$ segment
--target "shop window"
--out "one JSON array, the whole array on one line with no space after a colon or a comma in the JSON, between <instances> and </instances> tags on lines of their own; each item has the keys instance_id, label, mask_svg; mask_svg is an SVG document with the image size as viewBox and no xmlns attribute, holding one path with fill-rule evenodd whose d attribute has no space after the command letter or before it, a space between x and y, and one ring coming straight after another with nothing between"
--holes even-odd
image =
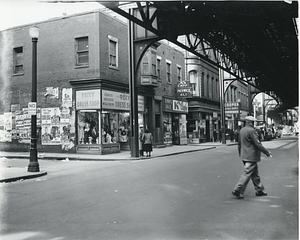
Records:
<instances>
[{"instance_id":1,"label":"shop window","mask_svg":"<svg viewBox=\"0 0 300 240\"><path fill-rule=\"evenodd\" d=\"M172 117L170 113L164 113L163 116L163 128L164 140L164 144L168 145L172 144Z\"/></svg>"},{"instance_id":2,"label":"shop window","mask_svg":"<svg viewBox=\"0 0 300 240\"><path fill-rule=\"evenodd\" d=\"M78 143L81 144L99 144L99 113L95 110L91 110L89 111L79 111L77 115L78 127Z\"/></svg>"},{"instance_id":3,"label":"shop window","mask_svg":"<svg viewBox=\"0 0 300 240\"><path fill-rule=\"evenodd\" d=\"M76 38L76 65L79 66L87 66L89 63L89 50L88 37L83 37L79 38Z\"/></svg>"},{"instance_id":4,"label":"shop window","mask_svg":"<svg viewBox=\"0 0 300 240\"><path fill-rule=\"evenodd\" d=\"M111 36L108 36L109 40L109 66L114 68L118 68L118 39Z\"/></svg>"},{"instance_id":5,"label":"shop window","mask_svg":"<svg viewBox=\"0 0 300 240\"><path fill-rule=\"evenodd\" d=\"M130 134L130 116L128 112L123 113L121 112L107 111L103 111L102 114L102 143L105 144L123 142L128 142Z\"/></svg>"},{"instance_id":6,"label":"shop window","mask_svg":"<svg viewBox=\"0 0 300 240\"><path fill-rule=\"evenodd\" d=\"M14 48L14 60L13 58L14 64L14 68L13 73L16 74L22 74L23 72L23 47L16 47L18 48Z\"/></svg>"}]
</instances>

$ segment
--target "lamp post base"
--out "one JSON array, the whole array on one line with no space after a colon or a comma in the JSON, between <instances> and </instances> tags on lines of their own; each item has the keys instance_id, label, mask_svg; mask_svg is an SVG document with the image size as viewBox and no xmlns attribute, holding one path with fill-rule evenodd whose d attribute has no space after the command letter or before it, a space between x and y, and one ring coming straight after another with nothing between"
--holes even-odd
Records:
<instances>
[{"instance_id":1,"label":"lamp post base","mask_svg":"<svg viewBox=\"0 0 300 240\"><path fill-rule=\"evenodd\" d=\"M28 166L28 172L39 172L40 171L39 167L39 163L37 162L30 162Z\"/></svg>"},{"instance_id":2,"label":"lamp post base","mask_svg":"<svg viewBox=\"0 0 300 240\"><path fill-rule=\"evenodd\" d=\"M37 149L30 149L30 161L28 166L28 170L26 171L31 172L38 172L40 171L39 166L38 160L37 157Z\"/></svg>"}]
</instances>

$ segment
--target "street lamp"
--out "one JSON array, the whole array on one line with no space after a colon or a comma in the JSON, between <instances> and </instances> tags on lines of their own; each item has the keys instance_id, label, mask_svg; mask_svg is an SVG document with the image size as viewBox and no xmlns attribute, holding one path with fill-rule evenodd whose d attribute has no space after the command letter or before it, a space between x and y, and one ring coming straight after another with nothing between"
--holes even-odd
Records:
<instances>
[{"instance_id":1,"label":"street lamp","mask_svg":"<svg viewBox=\"0 0 300 240\"><path fill-rule=\"evenodd\" d=\"M32 103L35 103L35 107L36 109L37 95L37 45L39 34L39 28L35 26L29 28L29 34L32 39L32 95L31 99ZM31 115L31 135L30 156L30 161L28 167L28 172L39 172L39 165L37 155L37 120L36 111L34 112L36 113Z\"/></svg>"}]
</instances>

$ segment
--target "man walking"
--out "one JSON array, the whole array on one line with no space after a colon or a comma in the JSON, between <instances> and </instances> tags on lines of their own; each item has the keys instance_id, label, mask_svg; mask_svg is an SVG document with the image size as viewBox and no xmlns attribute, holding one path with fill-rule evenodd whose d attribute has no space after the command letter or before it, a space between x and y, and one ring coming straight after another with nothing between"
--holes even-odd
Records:
<instances>
[{"instance_id":1,"label":"man walking","mask_svg":"<svg viewBox=\"0 0 300 240\"><path fill-rule=\"evenodd\" d=\"M258 166L257 164L260 160L261 152L268 156L268 157L272 157L271 152L265 149L259 140L257 133L253 125L256 120L253 116L248 116L244 119L246 119L246 126L240 130L239 136L238 147L239 156L240 156L243 162L244 166L244 172L241 176L239 180L232 193L235 196L239 199L244 199L243 194L245 190L250 179L252 180L254 187L256 191L256 196L264 196L268 194L264 190L264 186L262 185L258 171Z\"/></svg>"}]
</instances>

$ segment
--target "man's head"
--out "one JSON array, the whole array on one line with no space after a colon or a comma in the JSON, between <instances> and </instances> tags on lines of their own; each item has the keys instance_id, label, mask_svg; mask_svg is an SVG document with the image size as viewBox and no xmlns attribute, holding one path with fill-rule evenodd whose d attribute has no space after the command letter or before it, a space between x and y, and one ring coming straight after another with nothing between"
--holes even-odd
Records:
<instances>
[{"instance_id":1,"label":"man's head","mask_svg":"<svg viewBox=\"0 0 300 240\"><path fill-rule=\"evenodd\" d=\"M245 119L247 124L252 124L253 125L255 121L256 121L258 120L254 117L252 116L246 116Z\"/></svg>"}]
</instances>

